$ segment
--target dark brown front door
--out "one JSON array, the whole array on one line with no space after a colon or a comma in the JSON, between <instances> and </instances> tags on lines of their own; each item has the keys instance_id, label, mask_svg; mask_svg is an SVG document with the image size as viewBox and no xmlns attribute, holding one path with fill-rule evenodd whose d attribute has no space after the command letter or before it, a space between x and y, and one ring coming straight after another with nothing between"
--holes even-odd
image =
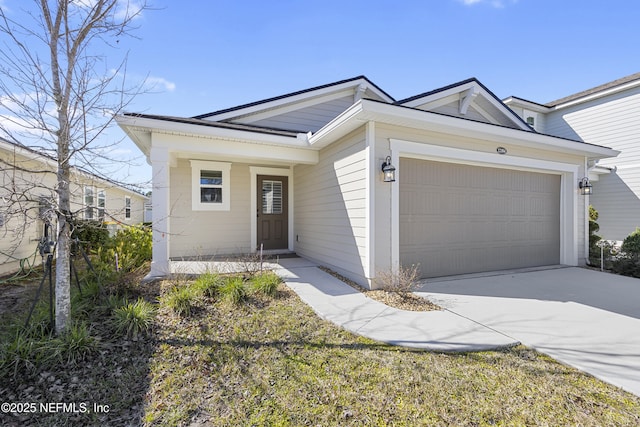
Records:
<instances>
[{"instance_id":1,"label":"dark brown front door","mask_svg":"<svg viewBox=\"0 0 640 427\"><path fill-rule=\"evenodd\" d=\"M284 176L278 176L258 175L257 178L257 208L257 248L259 249L262 243L262 248L266 250L275 249L288 249L288 202L287 198L288 190L288 178Z\"/></svg>"}]
</instances>

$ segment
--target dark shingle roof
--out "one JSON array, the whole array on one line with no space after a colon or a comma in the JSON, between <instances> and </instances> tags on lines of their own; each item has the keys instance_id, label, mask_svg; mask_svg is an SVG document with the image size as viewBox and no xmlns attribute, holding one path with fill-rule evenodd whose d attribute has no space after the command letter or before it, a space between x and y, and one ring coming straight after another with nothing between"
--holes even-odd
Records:
<instances>
[{"instance_id":1,"label":"dark shingle roof","mask_svg":"<svg viewBox=\"0 0 640 427\"><path fill-rule=\"evenodd\" d=\"M640 73L636 73L598 86L558 99L554 101L543 104L548 107L552 107L584 97L595 93L616 87L635 80L640 80Z\"/></svg>"}]
</instances>

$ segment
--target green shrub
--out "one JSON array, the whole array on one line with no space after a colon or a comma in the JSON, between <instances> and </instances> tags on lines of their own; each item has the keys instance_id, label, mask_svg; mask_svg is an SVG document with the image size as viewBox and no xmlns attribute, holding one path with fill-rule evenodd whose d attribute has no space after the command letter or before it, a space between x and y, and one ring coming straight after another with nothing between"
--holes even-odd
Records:
<instances>
[{"instance_id":1,"label":"green shrub","mask_svg":"<svg viewBox=\"0 0 640 427\"><path fill-rule=\"evenodd\" d=\"M626 254L631 256L640 257L640 228L636 228L636 230L624 239L621 249Z\"/></svg>"},{"instance_id":2,"label":"green shrub","mask_svg":"<svg viewBox=\"0 0 640 427\"><path fill-rule=\"evenodd\" d=\"M589 264L599 266L600 264L600 248L597 243L601 240L601 237L595 233L599 230L599 224L596 222L599 216L598 212L590 204L589 209Z\"/></svg>"},{"instance_id":3,"label":"green shrub","mask_svg":"<svg viewBox=\"0 0 640 427\"><path fill-rule=\"evenodd\" d=\"M278 286L282 280L278 275L271 271L266 271L262 273L254 276L250 279L250 284L252 291L256 292L256 293L268 296L273 296L276 294Z\"/></svg>"},{"instance_id":4,"label":"green shrub","mask_svg":"<svg viewBox=\"0 0 640 427\"><path fill-rule=\"evenodd\" d=\"M618 274L635 277L640 277L640 229L636 229L635 231L625 238L621 247L621 253L613 260L611 268L613 272Z\"/></svg>"},{"instance_id":5,"label":"green shrub","mask_svg":"<svg viewBox=\"0 0 640 427\"><path fill-rule=\"evenodd\" d=\"M170 308L175 313L182 317L187 317L191 315L191 310L195 304L196 300L196 295L193 289L187 286L182 287L175 287L167 294L162 298L162 303Z\"/></svg>"},{"instance_id":6,"label":"green shrub","mask_svg":"<svg viewBox=\"0 0 640 427\"><path fill-rule=\"evenodd\" d=\"M146 334L151 331L153 325L153 321L155 317L155 307L150 303L140 297L136 302L127 304L114 310L113 315L114 322L117 332L125 334L134 340L138 339L139 334Z\"/></svg>"},{"instance_id":7,"label":"green shrub","mask_svg":"<svg viewBox=\"0 0 640 427\"><path fill-rule=\"evenodd\" d=\"M106 244L110 237L108 231L103 222L90 220L73 220L71 225L72 227L72 239L78 239L83 250L88 253ZM76 249L74 246L74 252Z\"/></svg>"},{"instance_id":8,"label":"green shrub","mask_svg":"<svg viewBox=\"0 0 640 427\"><path fill-rule=\"evenodd\" d=\"M220 288L224 281L222 277L216 273L208 272L199 276L191 285L192 288L201 295L208 298L216 298L220 292Z\"/></svg>"},{"instance_id":9,"label":"green shrub","mask_svg":"<svg viewBox=\"0 0 640 427\"><path fill-rule=\"evenodd\" d=\"M120 230L97 251L100 262L115 268L117 259L118 270L125 272L130 272L143 265L147 261L152 259L152 235L150 227L138 226L131 226Z\"/></svg>"},{"instance_id":10,"label":"green shrub","mask_svg":"<svg viewBox=\"0 0 640 427\"><path fill-rule=\"evenodd\" d=\"M239 304L245 300L247 295L245 284L243 278L240 276L231 276L226 278L220 288L220 294L222 299L227 302L234 304Z\"/></svg>"}]
</instances>

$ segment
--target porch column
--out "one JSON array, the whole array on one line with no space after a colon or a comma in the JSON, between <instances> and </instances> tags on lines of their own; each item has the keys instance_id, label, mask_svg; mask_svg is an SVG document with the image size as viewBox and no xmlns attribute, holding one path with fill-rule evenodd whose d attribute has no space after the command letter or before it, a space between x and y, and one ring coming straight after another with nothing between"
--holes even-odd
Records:
<instances>
[{"instance_id":1,"label":"porch column","mask_svg":"<svg viewBox=\"0 0 640 427\"><path fill-rule=\"evenodd\" d=\"M152 237L152 259L150 277L162 277L170 274L169 250L170 236L170 157L168 149L164 147L152 147L150 153L150 158L152 166Z\"/></svg>"}]
</instances>

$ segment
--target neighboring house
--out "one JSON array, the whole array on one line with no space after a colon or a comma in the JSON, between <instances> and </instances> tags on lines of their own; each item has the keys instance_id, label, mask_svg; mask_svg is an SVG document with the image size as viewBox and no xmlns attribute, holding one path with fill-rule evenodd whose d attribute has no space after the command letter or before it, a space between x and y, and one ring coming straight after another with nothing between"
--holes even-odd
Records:
<instances>
[{"instance_id":1,"label":"neighboring house","mask_svg":"<svg viewBox=\"0 0 640 427\"><path fill-rule=\"evenodd\" d=\"M593 183L593 194L590 201L599 214L600 235L607 240L622 240L640 226L640 72L545 104L540 104L514 97L507 98L504 102L524 119L531 123L538 132L582 141L589 143L607 146L621 152L616 158L592 159L589 165L589 177Z\"/></svg>"},{"instance_id":2,"label":"neighboring house","mask_svg":"<svg viewBox=\"0 0 640 427\"><path fill-rule=\"evenodd\" d=\"M537 133L475 78L398 101L363 76L194 117L129 114L118 116L116 121L149 159L153 172L153 205L154 223L152 277L170 274L171 260L266 250L270 253L293 252L329 267L363 285L376 287L377 272L419 263L422 277L429 277L547 265L579 265L585 263L588 201L577 189L589 163L618 154L609 148ZM388 161L395 169L395 182L384 182L382 168Z\"/></svg>"},{"instance_id":3,"label":"neighboring house","mask_svg":"<svg viewBox=\"0 0 640 427\"><path fill-rule=\"evenodd\" d=\"M54 218L50 211L57 198L55 190L57 185L56 170L57 166L54 160L27 147L0 138L0 276L18 270L22 259L41 263L40 255L36 255L38 244L44 233L44 218ZM72 168L71 195L71 211L75 219L100 221L105 223L110 230L114 231L124 225L137 224L143 222L143 206L147 198L137 192L76 168ZM51 233L55 236L55 222Z\"/></svg>"}]
</instances>

